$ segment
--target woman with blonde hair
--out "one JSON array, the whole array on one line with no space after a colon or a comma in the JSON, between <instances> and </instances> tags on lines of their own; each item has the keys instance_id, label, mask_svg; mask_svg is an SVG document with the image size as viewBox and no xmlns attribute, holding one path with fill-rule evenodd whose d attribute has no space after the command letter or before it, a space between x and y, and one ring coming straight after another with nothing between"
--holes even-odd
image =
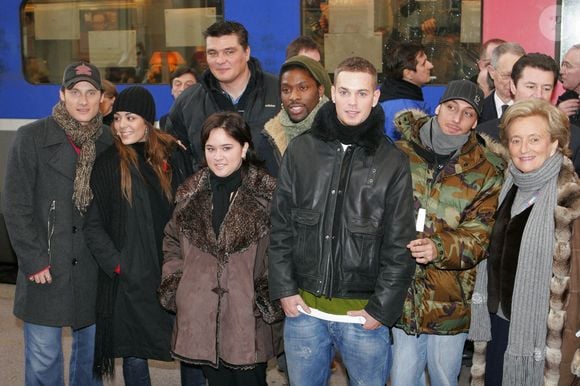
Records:
<instances>
[{"instance_id":1,"label":"woman with blonde hair","mask_svg":"<svg viewBox=\"0 0 580 386\"><path fill-rule=\"evenodd\" d=\"M580 232L580 184L569 156L569 121L565 114L547 102L539 99L532 99L516 103L508 109L502 118L500 137L502 143L508 150L510 159L506 179L501 191L495 224L492 232L488 259L478 266L475 292L472 299L472 314L469 338L476 342L472 370L472 385L569 385L580 372L579 338L574 335L579 328Z\"/></svg>"}]
</instances>

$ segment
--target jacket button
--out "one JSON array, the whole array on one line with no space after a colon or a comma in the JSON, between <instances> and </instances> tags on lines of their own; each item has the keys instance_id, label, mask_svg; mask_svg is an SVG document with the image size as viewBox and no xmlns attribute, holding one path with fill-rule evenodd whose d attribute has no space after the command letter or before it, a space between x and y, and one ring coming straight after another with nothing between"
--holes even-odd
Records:
<instances>
[{"instance_id":1,"label":"jacket button","mask_svg":"<svg viewBox=\"0 0 580 386\"><path fill-rule=\"evenodd\" d=\"M78 262L77 258L73 258L72 263L72 265L77 265L78 263Z\"/></svg>"},{"instance_id":2,"label":"jacket button","mask_svg":"<svg viewBox=\"0 0 580 386\"><path fill-rule=\"evenodd\" d=\"M330 239L330 237L331 236L327 235L325 237L326 240Z\"/></svg>"},{"instance_id":3,"label":"jacket button","mask_svg":"<svg viewBox=\"0 0 580 386\"><path fill-rule=\"evenodd\" d=\"M72 232L73 234L77 232L77 227L75 226L72 227Z\"/></svg>"},{"instance_id":4,"label":"jacket button","mask_svg":"<svg viewBox=\"0 0 580 386\"><path fill-rule=\"evenodd\" d=\"M331 193L333 196L336 192L337 191L333 189L331 192Z\"/></svg>"}]
</instances>

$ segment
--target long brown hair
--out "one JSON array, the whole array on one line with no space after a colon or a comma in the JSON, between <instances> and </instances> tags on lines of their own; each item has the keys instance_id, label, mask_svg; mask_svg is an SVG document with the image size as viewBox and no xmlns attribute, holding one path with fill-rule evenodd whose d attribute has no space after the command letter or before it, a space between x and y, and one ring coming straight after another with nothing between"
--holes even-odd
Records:
<instances>
[{"instance_id":1,"label":"long brown hair","mask_svg":"<svg viewBox=\"0 0 580 386\"><path fill-rule=\"evenodd\" d=\"M155 128L148 121L144 120L148 132L145 144L145 153L148 163L150 164L158 178L161 188L168 201L172 201L173 197L172 187L171 183L172 179L172 168L169 161L171 154L177 143L174 137ZM118 136L114 134L114 143L119 153L120 159L121 190L123 198L132 206L132 188L131 167L135 168L142 179L137 160L137 152L130 146L124 145Z\"/></svg>"}]
</instances>

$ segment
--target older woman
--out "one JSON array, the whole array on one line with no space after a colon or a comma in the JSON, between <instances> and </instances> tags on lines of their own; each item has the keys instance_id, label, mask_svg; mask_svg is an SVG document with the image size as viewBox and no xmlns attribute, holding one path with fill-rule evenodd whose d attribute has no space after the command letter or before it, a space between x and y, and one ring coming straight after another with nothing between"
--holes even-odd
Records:
<instances>
[{"instance_id":1,"label":"older woman","mask_svg":"<svg viewBox=\"0 0 580 386\"><path fill-rule=\"evenodd\" d=\"M502 120L500 138L509 151L510 162L505 182L501 192L496 222L492 233L488 260L479 266L475 292L473 298L470 338L476 342L472 370L472 383L491 385L557 385L560 378L569 385L574 376L573 371L579 372L578 364L570 366L570 360L578 346L578 340L570 332L578 330L578 293L571 295L570 289L578 288L578 275L570 275L571 265L578 266L580 254L576 248L570 248L570 244L577 245L578 233L571 231L580 225L580 187L571 161L567 158L570 132L568 118L559 110L543 100L528 100L517 103L507 110ZM564 329L570 334L561 349Z\"/></svg>"},{"instance_id":2,"label":"older woman","mask_svg":"<svg viewBox=\"0 0 580 386\"><path fill-rule=\"evenodd\" d=\"M207 166L185 181L176 195L176 207L171 220L165 229L163 279L160 289L162 304L169 308L175 307L176 317L172 343L172 355L183 362L201 365L210 385L249 386L266 385L266 362L276 354L273 345L271 319L274 315L267 312L266 250L269 238L269 207L276 181L259 165L252 144L250 129L239 114L231 112L221 112L210 115L201 128L201 141ZM179 279L174 300L168 288ZM281 320L283 315L279 307L278 316Z\"/></svg>"}]
</instances>

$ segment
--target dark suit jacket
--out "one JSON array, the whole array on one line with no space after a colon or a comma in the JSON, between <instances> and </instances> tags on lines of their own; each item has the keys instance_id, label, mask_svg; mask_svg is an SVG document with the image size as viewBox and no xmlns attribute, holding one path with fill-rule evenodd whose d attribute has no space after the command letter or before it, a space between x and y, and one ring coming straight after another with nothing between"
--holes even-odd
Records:
<instances>
[{"instance_id":1,"label":"dark suit jacket","mask_svg":"<svg viewBox=\"0 0 580 386\"><path fill-rule=\"evenodd\" d=\"M498 118L494 100L495 90L484 99L482 107L482 113L478 120L479 124Z\"/></svg>"}]
</instances>

